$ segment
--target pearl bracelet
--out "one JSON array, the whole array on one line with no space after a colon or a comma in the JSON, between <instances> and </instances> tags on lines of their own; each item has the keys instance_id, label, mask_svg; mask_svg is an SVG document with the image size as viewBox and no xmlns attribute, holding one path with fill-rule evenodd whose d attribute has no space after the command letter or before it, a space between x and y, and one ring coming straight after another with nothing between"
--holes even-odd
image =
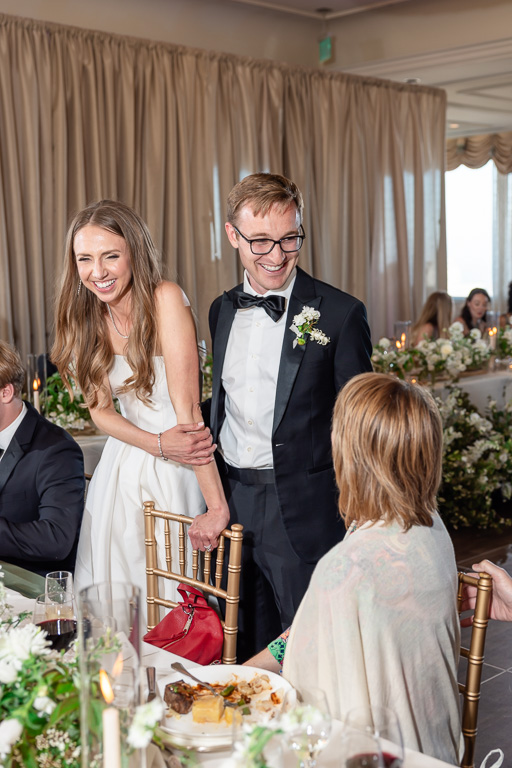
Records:
<instances>
[{"instance_id":1,"label":"pearl bracelet","mask_svg":"<svg viewBox=\"0 0 512 768\"><path fill-rule=\"evenodd\" d=\"M165 460L163 461L168 461L168 458L164 456L161 443L161 437L162 433L161 432L157 434L158 446L161 458Z\"/></svg>"}]
</instances>

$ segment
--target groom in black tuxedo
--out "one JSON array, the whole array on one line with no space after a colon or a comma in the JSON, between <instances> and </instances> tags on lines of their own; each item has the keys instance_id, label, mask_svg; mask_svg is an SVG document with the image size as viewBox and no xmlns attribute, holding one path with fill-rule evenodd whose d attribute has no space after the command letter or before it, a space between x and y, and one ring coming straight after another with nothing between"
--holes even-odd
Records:
<instances>
[{"instance_id":1,"label":"groom in black tuxedo","mask_svg":"<svg viewBox=\"0 0 512 768\"><path fill-rule=\"evenodd\" d=\"M211 406L211 430L221 456L219 467L233 522L243 523L244 535L238 654L241 661L258 651L291 623L317 562L346 533L338 512L330 440L332 410L338 391L353 375L372 370L370 334L364 305L352 296L315 279L296 266L304 239L302 194L294 183L282 176L258 172L240 181L229 194L226 232L245 269L244 283L216 298L210 310L213 362L213 390Z\"/></svg>"},{"instance_id":2,"label":"groom in black tuxedo","mask_svg":"<svg viewBox=\"0 0 512 768\"><path fill-rule=\"evenodd\" d=\"M0 340L0 559L42 574L56 570L69 570L73 568L76 555L76 544L83 511L85 484L82 450L66 431L46 420L28 403L22 402L21 395L24 378L24 370L18 352Z\"/></svg>"}]
</instances>

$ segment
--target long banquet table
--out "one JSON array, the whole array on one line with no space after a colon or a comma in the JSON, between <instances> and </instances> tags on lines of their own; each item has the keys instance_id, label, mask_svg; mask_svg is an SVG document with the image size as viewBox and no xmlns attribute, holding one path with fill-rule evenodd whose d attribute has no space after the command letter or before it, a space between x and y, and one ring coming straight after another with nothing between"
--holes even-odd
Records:
<instances>
[{"instance_id":1,"label":"long banquet table","mask_svg":"<svg viewBox=\"0 0 512 768\"><path fill-rule=\"evenodd\" d=\"M44 578L31 572L6 563L0 562L5 575L4 582L7 589L8 602L12 605L16 613L32 609L35 596L44 592ZM170 674L170 666L173 661L180 661L188 668L196 667L199 677L201 667L187 660L143 642L142 646L142 662L144 666L155 666L157 682ZM318 768L340 768L339 763L338 741L341 733L341 724L336 720L330 741L318 760ZM406 748L403 768L455 768L448 764ZM225 768L229 753L198 754L199 763L206 768ZM147 768L165 768L166 764L163 757L153 744L152 749L148 751ZM294 768L295 763L286 761L285 768Z\"/></svg>"}]
</instances>

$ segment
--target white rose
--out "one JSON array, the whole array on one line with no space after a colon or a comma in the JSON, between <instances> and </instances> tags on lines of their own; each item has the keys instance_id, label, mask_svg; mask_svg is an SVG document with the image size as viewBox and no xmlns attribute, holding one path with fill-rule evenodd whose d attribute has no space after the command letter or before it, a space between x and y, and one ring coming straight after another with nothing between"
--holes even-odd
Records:
<instances>
[{"instance_id":1,"label":"white rose","mask_svg":"<svg viewBox=\"0 0 512 768\"><path fill-rule=\"evenodd\" d=\"M474 328L471 330L469 335L471 339L476 340L481 338L481 333L479 329L478 328Z\"/></svg>"},{"instance_id":2,"label":"white rose","mask_svg":"<svg viewBox=\"0 0 512 768\"><path fill-rule=\"evenodd\" d=\"M391 342L387 337L383 337L378 341L378 346L380 346L385 349L389 348L391 344Z\"/></svg>"},{"instance_id":3,"label":"white rose","mask_svg":"<svg viewBox=\"0 0 512 768\"><path fill-rule=\"evenodd\" d=\"M19 739L23 731L22 724L16 719L12 718L10 719L6 719L0 722L0 757L3 758L9 754L13 746Z\"/></svg>"},{"instance_id":4,"label":"white rose","mask_svg":"<svg viewBox=\"0 0 512 768\"><path fill-rule=\"evenodd\" d=\"M453 351L453 347L451 343L447 341L441 345L440 350L441 355L445 358L447 358Z\"/></svg>"}]
</instances>

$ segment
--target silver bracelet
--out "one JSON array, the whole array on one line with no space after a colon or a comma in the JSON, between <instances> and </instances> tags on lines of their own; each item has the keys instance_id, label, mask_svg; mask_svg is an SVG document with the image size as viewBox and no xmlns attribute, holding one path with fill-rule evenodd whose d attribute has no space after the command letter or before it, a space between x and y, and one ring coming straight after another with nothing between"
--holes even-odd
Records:
<instances>
[{"instance_id":1,"label":"silver bracelet","mask_svg":"<svg viewBox=\"0 0 512 768\"><path fill-rule=\"evenodd\" d=\"M157 439L158 441L158 446L161 458L165 460L163 461L168 461L168 458L164 456L161 443L161 437L162 433L158 433Z\"/></svg>"}]
</instances>

